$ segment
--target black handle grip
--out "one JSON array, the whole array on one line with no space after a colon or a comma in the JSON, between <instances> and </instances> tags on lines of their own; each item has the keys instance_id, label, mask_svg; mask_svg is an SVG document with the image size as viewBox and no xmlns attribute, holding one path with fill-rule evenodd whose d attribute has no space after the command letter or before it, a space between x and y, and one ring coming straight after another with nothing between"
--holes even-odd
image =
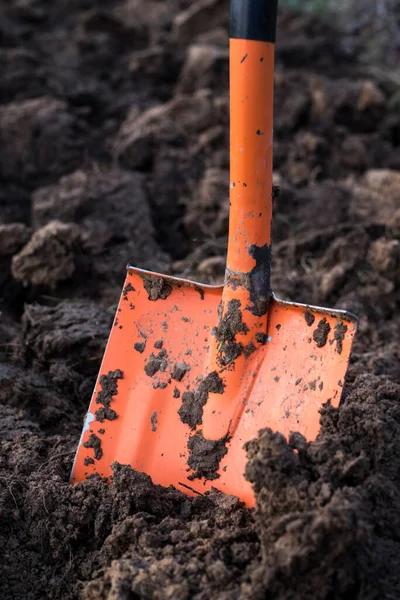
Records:
<instances>
[{"instance_id":1,"label":"black handle grip","mask_svg":"<svg viewBox=\"0 0 400 600\"><path fill-rule=\"evenodd\" d=\"M230 11L230 38L245 39L257 41L275 42L276 30L277 10L278 0L231 0Z\"/></svg>"}]
</instances>

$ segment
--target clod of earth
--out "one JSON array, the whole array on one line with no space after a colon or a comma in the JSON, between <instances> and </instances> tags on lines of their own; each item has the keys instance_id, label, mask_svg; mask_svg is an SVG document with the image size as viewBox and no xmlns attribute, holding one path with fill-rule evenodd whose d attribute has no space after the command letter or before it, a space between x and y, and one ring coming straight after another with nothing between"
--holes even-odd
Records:
<instances>
[{"instance_id":1,"label":"clod of earth","mask_svg":"<svg viewBox=\"0 0 400 600\"><path fill-rule=\"evenodd\" d=\"M331 328L325 317L319 321L317 328L313 333L313 338L316 343L317 347L320 348L326 345L329 333Z\"/></svg>"},{"instance_id":2,"label":"clod of earth","mask_svg":"<svg viewBox=\"0 0 400 600\"><path fill-rule=\"evenodd\" d=\"M236 335L239 333L248 333L248 326L243 322L242 311L240 310L241 304L239 300L234 299L229 301L227 305L227 311L223 316L215 330L215 334L216 340L220 343L218 357L221 365L227 365L233 362L237 357L241 355L243 351L243 347L242 343L236 341Z\"/></svg>"},{"instance_id":3,"label":"clod of earth","mask_svg":"<svg viewBox=\"0 0 400 600\"><path fill-rule=\"evenodd\" d=\"M143 285L148 294L148 300L155 301L159 299L165 299L171 294L172 290L172 286L167 280L162 277L149 275L145 274L147 275L142 275Z\"/></svg>"},{"instance_id":4,"label":"clod of earth","mask_svg":"<svg viewBox=\"0 0 400 600\"><path fill-rule=\"evenodd\" d=\"M42 228L34 232L31 239L18 254L14 255L12 259L12 272L15 279L21 281L26 285L46 285L54 289L62 281L70 279L76 271L76 256L81 252L82 238L82 231L77 225L64 223L57 221L52 221Z\"/></svg>"},{"instance_id":5,"label":"clod of earth","mask_svg":"<svg viewBox=\"0 0 400 600\"><path fill-rule=\"evenodd\" d=\"M267 343L268 339L268 337L266 333L261 332L257 332L255 335L255 338L257 342L261 345L265 345Z\"/></svg>"},{"instance_id":6,"label":"clod of earth","mask_svg":"<svg viewBox=\"0 0 400 600\"><path fill-rule=\"evenodd\" d=\"M103 404L103 408L98 409L95 414L96 415L96 419L102 423L105 420L114 420L117 418L117 414L114 410L110 408L110 403L112 402L113 398L118 392L118 379L123 379L123 373L118 369L114 371L110 371L107 375L102 375L100 378L100 384L101 388L96 397L96 404Z\"/></svg>"},{"instance_id":7,"label":"clod of earth","mask_svg":"<svg viewBox=\"0 0 400 600\"><path fill-rule=\"evenodd\" d=\"M175 364L174 367L171 377L177 381L181 381L186 373L191 369L190 365L188 364L183 361L182 361Z\"/></svg>"},{"instance_id":8,"label":"clod of earth","mask_svg":"<svg viewBox=\"0 0 400 600\"><path fill-rule=\"evenodd\" d=\"M117 413L112 409L108 406L106 406L106 407L98 409L95 414L96 418L96 420L102 423L106 420L108 420L112 421L116 419L117 419Z\"/></svg>"},{"instance_id":9,"label":"clod of earth","mask_svg":"<svg viewBox=\"0 0 400 600\"><path fill-rule=\"evenodd\" d=\"M340 321L335 325L334 330L334 339L336 342L336 348L338 353L341 354L342 352L343 345L343 341L345 336L345 334L348 328L342 321Z\"/></svg>"},{"instance_id":10,"label":"clod of earth","mask_svg":"<svg viewBox=\"0 0 400 600\"><path fill-rule=\"evenodd\" d=\"M143 353L145 349L146 345L146 340L145 340L141 342L136 342L134 345L134 349L139 353Z\"/></svg>"},{"instance_id":11,"label":"clod of earth","mask_svg":"<svg viewBox=\"0 0 400 600\"><path fill-rule=\"evenodd\" d=\"M251 340L244 348L244 354L247 359L256 349L256 348L253 342Z\"/></svg>"},{"instance_id":12,"label":"clod of earth","mask_svg":"<svg viewBox=\"0 0 400 600\"><path fill-rule=\"evenodd\" d=\"M127 301L128 299L128 293L132 291L135 291L135 288L131 285L133 284L129 283L123 288L123 299Z\"/></svg>"},{"instance_id":13,"label":"clod of earth","mask_svg":"<svg viewBox=\"0 0 400 600\"><path fill-rule=\"evenodd\" d=\"M182 396L182 404L178 411L180 417L182 422L189 425L193 429L202 423L203 407L207 401L209 393L213 393L222 394L224 390L224 385L222 380L216 371L213 371L204 378L199 384L196 390L184 392Z\"/></svg>"},{"instance_id":14,"label":"clod of earth","mask_svg":"<svg viewBox=\"0 0 400 600\"><path fill-rule=\"evenodd\" d=\"M101 447L101 440L96 434L92 433L89 437L87 441L83 444L85 448L92 448L94 451L94 457L97 461L101 459L103 455L103 451Z\"/></svg>"},{"instance_id":15,"label":"clod of earth","mask_svg":"<svg viewBox=\"0 0 400 600\"><path fill-rule=\"evenodd\" d=\"M219 478L218 470L221 461L227 452L227 443L230 437L226 437L219 440L208 440L204 438L201 432L193 435L189 438L188 445L189 452L188 463L189 467L195 471L195 472L188 476L189 480L199 479L203 478L207 480L214 480Z\"/></svg>"},{"instance_id":16,"label":"clod of earth","mask_svg":"<svg viewBox=\"0 0 400 600\"><path fill-rule=\"evenodd\" d=\"M304 313L304 317L306 322L308 326L312 326L315 321L315 315L308 311L305 311Z\"/></svg>"},{"instance_id":17,"label":"clod of earth","mask_svg":"<svg viewBox=\"0 0 400 600\"><path fill-rule=\"evenodd\" d=\"M168 383L160 381L156 381L155 383L154 381L152 385L153 389L165 389L167 387Z\"/></svg>"},{"instance_id":18,"label":"clod of earth","mask_svg":"<svg viewBox=\"0 0 400 600\"><path fill-rule=\"evenodd\" d=\"M145 374L152 378L158 371L164 372L166 369L168 364L167 360L167 353L165 349L161 349L157 356L153 354L155 353L151 353L147 363L145 364L144 368Z\"/></svg>"}]
</instances>

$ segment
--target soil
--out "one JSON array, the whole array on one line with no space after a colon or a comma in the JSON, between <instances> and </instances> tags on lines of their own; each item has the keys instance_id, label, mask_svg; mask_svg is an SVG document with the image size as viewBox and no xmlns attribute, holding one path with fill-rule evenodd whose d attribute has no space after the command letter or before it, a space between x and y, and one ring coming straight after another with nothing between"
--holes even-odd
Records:
<instances>
[{"instance_id":1,"label":"soil","mask_svg":"<svg viewBox=\"0 0 400 600\"><path fill-rule=\"evenodd\" d=\"M148 295L148 299L154 301L161 299L166 299L170 295L172 291L172 287L167 280L161 277L151 276L147 275L142 277L144 287Z\"/></svg>"},{"instance_id":2,"label":"soil","mask_svg":"<svg viewBox=\"0 0 400 600\"><path fill-rule=\"evenodd\" d=\"M254 484L257 509L246 510L237 499L219 493L189 498L177 490L153 485L148 476L115 463L111 485L95 477L71 488L69 476L86 411L123 284L127 264L211 283L223 282L229 204L227 0L148 0L104 0L17 0L0 6L0 174L0 411L0 598L85 600L188 599L390 599L399 598L400 538L400 349L400 114L394 101L395 83L363 74L358 45L315 17L282 12L278 20L274 157L275 185L272 257L272 289L280 298L353 310L361 320L340 407L321 410L321 435L311 444L294 432L289 440L266 428L248 446L247 478ZM119 374L112 372L101 393L100 416L109 419ZM169 292L157 279L148 292L159 303ZM196 465L212 476L226 446L214 449L217 463ZM89 441L88 460L102 452L97 438ZM323 325L308 323L323 343ZM186 417L201 420L202 401L199 397L198 414ZM158 369L166 360L157 347ZM184 366L176 365L179 380ZM334 338L341 344L342 330Z\"/></svg>"},{"instance_id":3,"label":"soil","mask_svg":"<svg viewBox=\"0 0 400 600\"><path fill-rule=\"evenodd\" d=\"M119 370L111 371L106 375L101 375L100 382L101 391L97 393L96 401L97 405L102 403L103 407L98 409L95 414L96 420L103 422L106 420L114 420L117 418L117 414L110 406L114 396L118 393L118 379L123 379L123 373Z\"/></svg>"},{"instance_id":4,"label":"soil","mask_svg":"<svg viewBox=\"0 0 400 600\"><path fill-rule=\"evenodd\" d=\"M219 344L218 360L221 366L226 366L232 364L238 356L240 356L244 350L243 345L235 340L238 333L247 333L249 330L243 319L240 300L229 300L227 304L225 313L220 320L219 324L215 329L215 337Z\"/></svg>"},{"instance_id":5,"label":"soil","mask_svg":"<svg viewBox=\"0 0 400 600\"><path fill-rule=\"evenodd\" d=\"M195 390L184 392L182 396L182 404L178 412L182 422L188 424L192 430L202 423L203 412L203 408L207 401L210 393L222 394L224 390L224 386L223 381L218 374L215 370L204 377Z\"/></svg>"},{"instance_id":6,"label":"soil","mask_svg":"<svg viewBox=\"0 0 400 600\"><path fill-rule=\"evenodd\" d=\"M214 480L219 478L218 471L221 459L227 454L228 450L226 445L228 440L227 437L217 440L213 440L205 439L201 432L190 436L188 443L189 454L188 459L188 464L195 472L188 477L189 480L199 479L203 478L207 480Z\"/></svg>"},{"instance_id":7,"label":"soil","mask_svg":"<svg viewBox=\"0 0 400 600\"><path fill-rule=\"evenodd\" d=\"M326 345L328 336L331 328L325 317L319 321L317 328L313 332L313 338L316 343L317 347L320 348Z\"/></svg>"},{"instance_id":8,"label":"soil","mask_svg":"<svg viewBox=\"0 0 400 600\"><path fill-rule=\"evenodd\" d=\"M167 353L165 349L161 349L157 355L151 354L144 368L145 374L152 378L158 371L164 372L167 366L167 357L168 359Z\"/></svg>"}]
</instances>

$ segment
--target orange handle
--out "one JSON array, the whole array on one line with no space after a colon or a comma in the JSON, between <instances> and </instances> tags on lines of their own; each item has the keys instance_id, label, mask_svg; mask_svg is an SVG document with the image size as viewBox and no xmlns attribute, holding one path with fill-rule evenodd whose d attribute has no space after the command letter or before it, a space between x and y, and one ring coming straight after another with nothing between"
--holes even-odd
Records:
<instances>
[{"instance_id":1,"label":"orange handle","mask_svg":"<svg viewBox=\"0 0 400 600\"><path fill-rule=\"evenodd\" d=\"M254 280L248 282L253 289L255 308L260 316L266 312L269 295L269 272L272 210L272 163L274 47L273 43L235 39L230 39L230 46L230 114L231 130L230 153L230 215L227 266L227 282L234 275L239 278L246 274Z\"/></svg>"},{"instance_id":2,"label":"orange handle","mask_svg":"<svg viewBox=\"0 0 400 600\"><path fill-rule=\"evenodd\" d=\"M270 255L272 204L272 170L274 47L276 23L277 0L231 0L230 35L230 218L226 276L223 300L223 310L231 299L240 299L243 308L248 308L254 316L261 318L266 315L270 296ZM250 305L243 306L243 286L250 296Z\"/></svg>"},{"instance_id":3,"label":"orange handle","mask_svg":"<svg viewBox=\"0 0 400 600\"><path fill-rule=\"evenodd\" d=\"M270 283L272 196L273 87L274 69L274 48L277 0L231 0L230 63L230 216L227 262L218 326L214 331L214 339L207 358L207 371L221 374L225 388L223 394L210 393L203 411L203 434L208 439L219 439L234 432L245 409L244 399L253 384L261 355L255 352L266 340L269 301L271 296Z\"/></svg>"}]
</instances>

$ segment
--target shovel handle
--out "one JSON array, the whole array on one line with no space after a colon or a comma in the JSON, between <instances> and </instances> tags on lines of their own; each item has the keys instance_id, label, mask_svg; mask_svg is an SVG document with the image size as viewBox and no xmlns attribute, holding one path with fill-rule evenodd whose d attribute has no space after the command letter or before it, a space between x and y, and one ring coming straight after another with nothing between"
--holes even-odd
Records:
<instances>
[{"instance_id":1,"label":"shovel handle","mask_svg":"<svg viewBox=\"0 0 400 600\"><path fill-rule=\"evenodd\" d=\"M230 39L241 39L275 43L278 0L231 0L230 11Z\"/></svg>"},{"instance_id":2,"label":"shovel handle","mask_svg":"<svg viewBox=\"0 0 400 600\"><path fill-rule=\"evenodd\" d=\"M277 0L232 0L230 18L230 215L226 278L223 305L231 299L238 299L238 281L246 281L254 305L252 313L259 316L266 315L270 293L269 278L272 207L272 157L273 111L274 49L277 9Z\"/></svg>"},{"instance_id":3,"label":"shovel handle","mask_svg":"<svg viewBox=\"0 0 400 600\"><path fill-rule=\"evenodd\" d=\"M253 352L267 341L268 309L271 296L270 282L272 198L273 85L274 79L274 48L277 8L277 0L231 0L230 27L230 205L228 251L224 286L219 314L219 321L207 360L207 372L220 372L225 386L223 395L210 393L203 411L203 433L206 439L218 440L233 434L245 409L245 401L263 354Z\"/></svg>"}]
</instances>

